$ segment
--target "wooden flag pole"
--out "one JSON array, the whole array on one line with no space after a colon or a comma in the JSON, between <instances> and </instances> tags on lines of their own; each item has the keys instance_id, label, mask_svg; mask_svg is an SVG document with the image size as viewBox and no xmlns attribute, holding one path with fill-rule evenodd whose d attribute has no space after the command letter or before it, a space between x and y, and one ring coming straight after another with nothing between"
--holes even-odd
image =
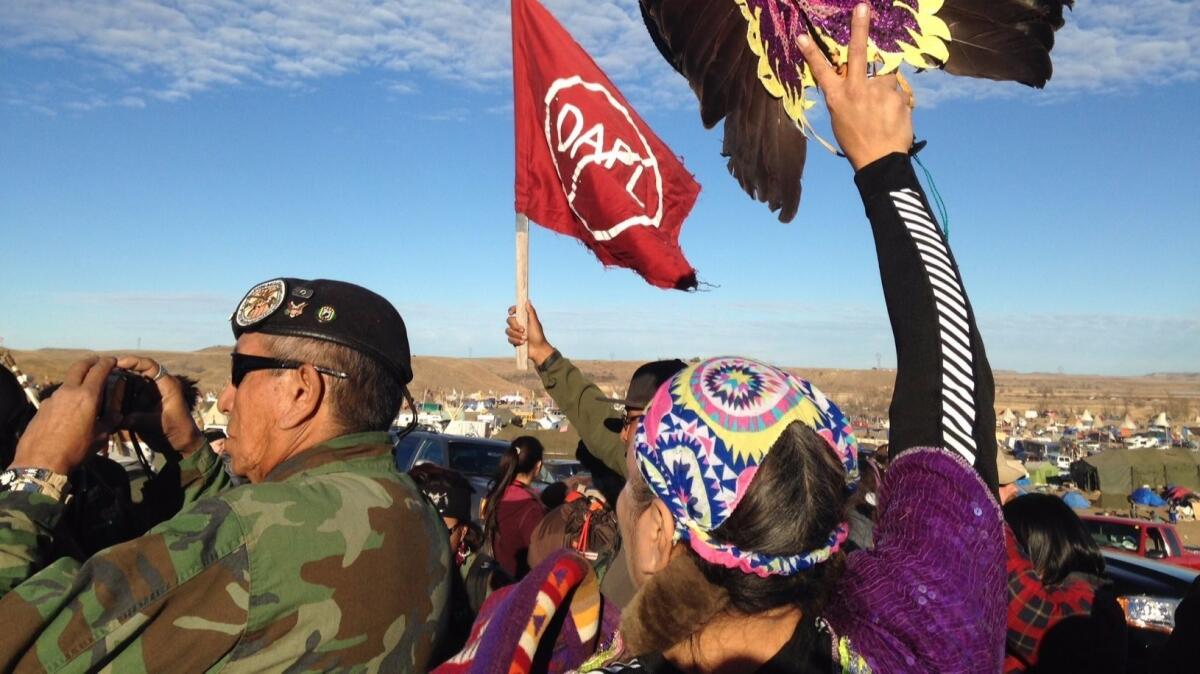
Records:
<instances>
[{"instance_id":1,"label":"wooden flag pole","mask_svg":"<svg viewBox=\"0 0 1200 674\"><path fill-rule=\"evenodd\" d=\"M524 328L528 329L528 318L526 308L528 297L528 252L529 222L527 217L521 213L516 213L516 305L518 322ZM516 359L516 368L522 372L528 369L528 345L517 346Z\"/></svg>"}]
</instances>

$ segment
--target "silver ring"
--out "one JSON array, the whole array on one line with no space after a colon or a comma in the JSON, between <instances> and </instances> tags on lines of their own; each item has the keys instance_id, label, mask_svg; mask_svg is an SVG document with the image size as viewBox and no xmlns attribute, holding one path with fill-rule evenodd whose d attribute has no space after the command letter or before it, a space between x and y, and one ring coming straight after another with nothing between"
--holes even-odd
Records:
<instances>
[{"instance_id":1,"label":"silver ring","mask_svg":"<svg viewBox=\"0 0 1200 674\"><path fill-rule=\"evenodd\" d=\"M162 365L158 363L158 370L156 374L152 377L152 381L156 382L169 374L166 368Z\"/></svg>"}]
</instances>

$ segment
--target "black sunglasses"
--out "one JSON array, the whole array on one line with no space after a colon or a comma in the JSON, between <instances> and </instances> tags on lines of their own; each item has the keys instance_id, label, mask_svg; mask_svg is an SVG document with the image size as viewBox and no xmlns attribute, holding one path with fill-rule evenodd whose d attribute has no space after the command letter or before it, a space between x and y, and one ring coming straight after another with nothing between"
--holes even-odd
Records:
<instances>
[{"instance_id":1,"label":"black sunglasses","mask_svg":"<svg viewBox=\"0 0 1200 674\"><path fill-rule=\"evenodd\" d=\"M267 357L250 355L233 352L231 356L231 377L232 385L236 387L240 385L245 376L252 371L270 369L297 369L304 365L303 361L283 360ZM314 365L316 371L338 378L346 379L350 376L346 373Z\"/></svg>"}]
</instances>

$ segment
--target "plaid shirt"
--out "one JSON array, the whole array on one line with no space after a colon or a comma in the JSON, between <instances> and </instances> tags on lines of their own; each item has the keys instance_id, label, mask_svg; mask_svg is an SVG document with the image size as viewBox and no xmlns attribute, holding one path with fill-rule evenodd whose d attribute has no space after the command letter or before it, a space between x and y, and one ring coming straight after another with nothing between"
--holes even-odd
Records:
<instances>
[{"instance_id":1,"label":"plaid shirt","mask_svg":"<svg viewBox=\"0 0 1200 674\"><path fill-rule=\"evenodd\" d=\"M1081 579L1069 580L1057 586L1045 586L1020 547L1011 529L1006 524L1005 531L1007 558L1008 612L1005 667L1005 674L1021 673L1036 663L1038 648L1043 637L1057 622L1074 615L1090 614L1096 589L1089 581Z\"/></svg>"}]
</instances>

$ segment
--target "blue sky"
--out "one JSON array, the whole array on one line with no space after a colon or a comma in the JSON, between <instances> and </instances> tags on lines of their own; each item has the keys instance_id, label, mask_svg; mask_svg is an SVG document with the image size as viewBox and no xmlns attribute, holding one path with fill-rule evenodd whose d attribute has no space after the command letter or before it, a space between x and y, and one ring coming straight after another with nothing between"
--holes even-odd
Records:
<instances>
[{"instance_id":1,"label":"blue sky","mask_svg":"<svg viewBox=\"0 0 1200 674\"><path fill-rule=\"evenodd\" d=\"M0 218L5 264L0 266L0 334L6 346L191 349L232 342L226 319L248 286L275 276L330 277L359 282L388 296L405 315L417 354L508 355L501 322L513 295L512 128L507 2L469 0L356 2L33 2L16 0L0 16ZM1200 99L1200 8L1172 0L1079 0L1054 52L1057 73L1045 92L930 73L918 75L917 132L931 143L922 155L949 207L951 238L995 368L1121 374L1200 370L1200 135L1193 122ZM719 155L720 130L703 131L687 85L658 58L639 23L634 0L549 0L545 3L590 51L704 187L680 240L709 292L660 292L625 270L605 270L575 241L538 228L531 236L531 291L552 339L567 355L598 358L743 353L797 366L868 367L895 363L870 235L847 163L811 145L800 214L786 226L738 190Z\"/></svg>"}]
</instances>

